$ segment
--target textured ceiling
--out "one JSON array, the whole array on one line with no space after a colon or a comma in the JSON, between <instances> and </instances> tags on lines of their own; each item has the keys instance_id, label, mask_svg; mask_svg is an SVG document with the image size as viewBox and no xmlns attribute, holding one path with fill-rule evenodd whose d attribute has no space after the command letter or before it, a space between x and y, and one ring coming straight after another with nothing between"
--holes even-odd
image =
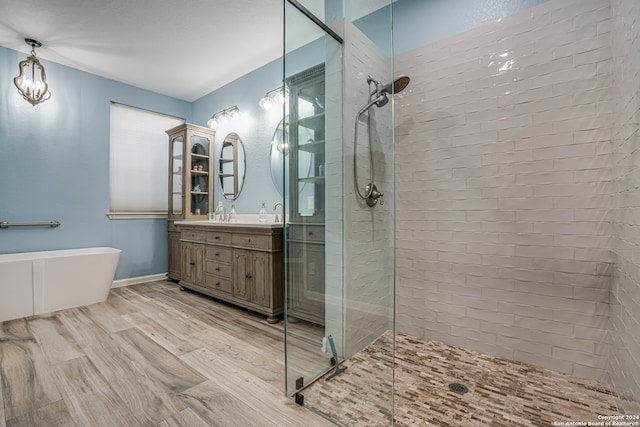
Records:
<instances>
[{"instance_id":1,"label":"textured ceiling","mask_svg":"<svg viewBox=\"0 0 640 427\"><path fill-rule=\"evenodd\" d=\"M37 50L38 57L118 81L188 101L192 101L281 56L283 51L283 0L0 0L0 45L27 53L30 48L22 41L26 36L43 42L43 47ZM359 16L381 6L386 0L367 0L360 2L353 14ZM319 0L309 0L307 6L312 9Z\"/></svg>"}]
</instances>

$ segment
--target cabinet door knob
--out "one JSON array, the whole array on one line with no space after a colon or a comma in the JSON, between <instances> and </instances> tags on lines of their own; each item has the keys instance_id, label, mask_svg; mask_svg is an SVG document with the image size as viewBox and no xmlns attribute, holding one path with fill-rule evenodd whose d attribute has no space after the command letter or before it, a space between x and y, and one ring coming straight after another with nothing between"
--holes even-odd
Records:
<instances>
[{"instance_id":1,"label":"cabinet door knob","mask_svg":"<svg viewBox=\"0 0 640 427\"><path fill-rule=\"evenodd\" d=\"M195 262L190 262L190 265L194 266L195 264Z\"/></svg>"},{"instance_id":2,"label":"cabinet door knob","mask_svg":"<svg viewBox=\"0 0 640 427\"><path fill-rule=\"evenodd\" d=\"M219 282L214 285L218 287L220 286L220 283Z\"/></svg>"},{"instance_id":3,"label":"cabinet door knob","mask_svg":"<svg viewBox=\"0 0 640 427\"><path fill-rule=\"evenodd\" d=\"M215 236L215 240L219 240L219 236Z\"/></svg>"},{"instance_id":4,"label":"cabinet door knob","mask_svg":"<svg viewBox=\"0 0 640 427\"><path fill-rule=\"evenodd\" d=\"M219 256L219 253L216 253L215 256Z\"/></svg>"},{"instance_id":5,"label":"cabinet door knob","mask_svg":"<svg viewBox=\"0 0 640 427\"><path fill-rule=\"evenodd\" d=\"M308 232L309 237L310 236L313 235L313 232L309 231L311 232Z\"/></svg>"},{"instance_id":6,"label":"cabinet door knob","mask_svg":"<svg viewBox=\"0 0 640 427\"><path fill-rule=\"evenodd\" d=\"M251 241L251 239L248 239L249 244Z\"/></svg>"}]
</instances>

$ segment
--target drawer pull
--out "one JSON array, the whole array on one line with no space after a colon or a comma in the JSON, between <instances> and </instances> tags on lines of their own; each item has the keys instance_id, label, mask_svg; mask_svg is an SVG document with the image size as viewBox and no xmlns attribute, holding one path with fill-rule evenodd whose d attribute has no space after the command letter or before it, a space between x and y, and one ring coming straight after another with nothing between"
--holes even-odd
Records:
<instances>
[{"instance_id":1,"label":"drawer pull","mask_svg":"<svg viewBox=\"0 0 640 427\"><path fill-rule=\"evenodd\" d=\"M215 236L214 238L215 240L219 240L220 236Z\"/></svg>"},{"instance_id":2,"label":"drawer pull","mask_svg":"<svg viewBox=\"0 0 640 427\"><path fill-rule=\"evenodd\" d=\"M251 241L251 239L248 239L249 244Z\"/></svg>"},{"instance_id":3,"label":"drawer pull","mask_svg":"<svg viewBox=\"0 0 640 427\"><path fill-rule=\"evenodd\" d=\"M190 265L194 266L195 264L195 262L190 262Z\"/></svg>"},{"instance_id":4,"label":"drawer pull","mask_svg":"<svg viewBox=\"0 0 640 427\"><path fill-rule=\"evenodd\" d=\"M220 271L220 268L215 268L215 271Z\"/></svg>"},{"instance_id":5,"label":"drawer pull","mask_svg":"<svg viewBox=\"0 0 640 427\"><path fill-rule=\"evenodd\" d=\"M215 286L218 287L221 285L218 281L216 284L215 282Z\"/></svg>"},{"instance_id":6,"label":"drawer pull","mask_svg":"<svg viewBox=\"0 0 640 427\"><path fill-rule=\"evenodd\" d=\"M246 273L245 278L250 279L253 277L251 276L253 275L247 274Z\"/></svg>"},{"instance_id":7,"label":"drawer pull","mask_svg":"<svg viewBox=\"0 0 640 427\"><path fill-rule=\"evenodd\" d=\"M313 235L313 232L309 231L311 232L308 232L308 235L311 236Z\"/></svg>"},{"instance_id":8,"label":"drawer pull","mask_svg":"<svg viewBox=\"0 0 640 427\"><path fill-rule=\"evenodd\" d=\"M220 254L219 253L215 253L215 256L219 256Z\"/></svg>"}]
</instances>

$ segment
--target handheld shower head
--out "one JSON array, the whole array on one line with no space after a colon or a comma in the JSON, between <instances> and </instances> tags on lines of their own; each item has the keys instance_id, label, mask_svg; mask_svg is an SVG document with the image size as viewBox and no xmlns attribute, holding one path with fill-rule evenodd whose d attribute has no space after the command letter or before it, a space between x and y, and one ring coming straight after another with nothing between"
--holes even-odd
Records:
<instances>
[{"instance_id":1,"label":"handheld shower head","mask_svg":"<svg viewBox=\"0 0 640 427\"><path fill-rule=\"evenodd\" d=\"M367 82L370 86L372 83L375 87L375 91L370 94L370 101L363 107L359 111L358 115L361 115L374 105L378 107L383 107L388 103L389 99L388 94L397 94L406 88L410 81L410 77L402 75L392 82L385 85L381 84L370 76L367 77Z\"/></svg>"}]
</instances>

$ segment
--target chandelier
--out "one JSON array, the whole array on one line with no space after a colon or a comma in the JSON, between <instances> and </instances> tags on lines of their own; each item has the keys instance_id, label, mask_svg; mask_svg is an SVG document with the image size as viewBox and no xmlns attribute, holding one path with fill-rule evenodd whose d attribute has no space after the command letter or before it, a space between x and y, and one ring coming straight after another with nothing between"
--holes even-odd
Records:
<instances>
[{"instance_id":1,"label":"chandelier","mask_svg":"<svg viewBox=\"0 0 640 427\"><path fill-rule=\"evenodd\" d=\"M25 41L31 48L30 56L19 63L20 74L14 78L14 83L22 97L34 106L47 100L51 97L46 80L46 76L44 68L36 57L35 49L43 46L40 42L26 37Z\"/></svg>"}]
</instances>

